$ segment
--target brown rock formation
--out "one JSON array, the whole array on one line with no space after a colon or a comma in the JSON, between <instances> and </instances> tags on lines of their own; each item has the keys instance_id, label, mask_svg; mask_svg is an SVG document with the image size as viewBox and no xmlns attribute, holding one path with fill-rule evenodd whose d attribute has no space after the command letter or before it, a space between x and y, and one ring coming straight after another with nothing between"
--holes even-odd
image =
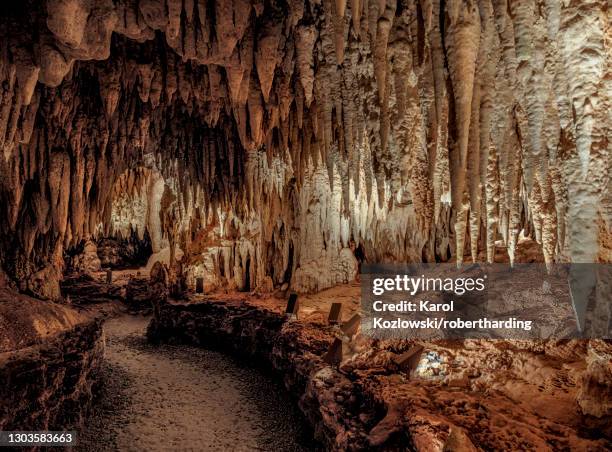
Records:
<instances>
[{"instance_id":1,"label":"brown rock formation","mask_svg":"<svg viewBox=\"0 0 612 452\"><path fill-rule=\"evenodd\" d=\"M424 344L431 357L411 379L401 373L392 359L413 344L388 341L357 343L354 358L333 369L320 359L333 336L331 329L297 322L286 324L277 314L247 306L201 304L185 308L163 302L204 278L207 289L312 292L354 280L361 262L462 261L467 260L612 262L611 128L612 38L608 1L462 0L24 0L0 5L0 287L0 298L0 376L8 382L21 370L47 380L44 387L26 379L0 396L16 402L0 414L0 427L50 428L66 413L90 402L89 372L100 358L99 331L95 322L82 322L71 308L14 295L14 288L39 298L62 299L59 284L67 264L81 273L108 267L145 266L146 274L120 288L82 274L63 279L63 295L80 304L126 298L134 310L154 305L157 317L150 334L193 342L224 339L252 355L269 360L302 395L301 406L326 445L339 449L411 446L417 449L603 449L610 446L610 345L601 342L541 343L466 341L461 348L449 343ZM26 392L49 404L19 427L6 420L21 418ZM611 312L601 312L602 331ZM17 361L1 355L10 348Z\"/></svg>"},{"instance_id":2,"label":"brown rock formation","mask_svg":"<svg viewBox=\"0 0 612 452\"><path fill-rule=\"evenodd\" d=\"M165 247L199 257L202 242L207 244L206 271L225 284L241 288L289 282L298 290L307 291L328 287L352 275L352 263L345 253L353 239L371 260L402 261L474 258L502 238L512 263L520 231L528 231L540 242L545 260L609 261L611 202L609 184L610 30L607 2L467 1L246 1L146 1L32 0L4 7L0 23L0 206L0 261L22 290L56 299L63 250L93 236L126 234L135 217L139 234L149 231L155 252ZM126 207L137 214L125 221Z\"/></svg>"},{"instance_id":3,"label":"brown rock formation","mask_svg":"<svg viewBox=\"0 0 612 452\"><path fill-rule=\"evenodd\" d=\"M409 341L374 341L363 336L355 339L339 368L324 363L322 357L338 332L331 327L300 321L288 322L269 308L237 301L163 304L147 332L152 341L193 344L226 350L275 370L282 378L288 390L299 399L299 406L313 427L317 438L330 450L437 450L460 451L488 450L607 450L612 444L612 426L609 421L610 392L609 363L603 357L610 347L603 342L569 341L554 343L527 341L465 341L462 346L455 341L426 343L417 368L411 372L399 369L393 359L413 346Z\"/></svg>"},{"instance_id":4,"label":"brown rock formation","mask_svg":"<svg viewBox=\"0 0 612 452\"><path fill-rule=\"evenodd\" d=\"M98 371L104 352L104 343L100 321L81 314L71 308L17 294L0 284L0 398L0 429L5 430L24 430L28 431L77 429L82 427L84 418L91 405L95 388L99 383Z\"/></svg>"}]
</instances>

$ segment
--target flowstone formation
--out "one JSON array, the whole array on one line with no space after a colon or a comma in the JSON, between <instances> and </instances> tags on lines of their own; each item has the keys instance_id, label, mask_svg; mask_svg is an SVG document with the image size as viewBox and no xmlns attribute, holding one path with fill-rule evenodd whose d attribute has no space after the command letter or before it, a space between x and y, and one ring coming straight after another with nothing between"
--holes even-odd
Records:
<instances>
[{"instance_id":1,"label":"flowstone formation","mask_svg":"<svg viewBox=\"0 0 612 452\"><path fill-rule=\"evenodd\" d=\"M289 285L300 291L314 291L355 278L359 258L374 261L461 261L482 251L493 260L496 241L502 240L512 263L520 232L538 240L545 261L609 262L612 258L609 131L611 76L609 5L605 0L580 1L530 0L407 1L403 0L101 0L31 0L3 5L0 21L0 206L0 259L4 270L22 289L41 297L58 298L65 251L96 237L128 237L131 232L150 235L153 254L166 252L170 262L184 252L183 269L189 280L204 275L214 284L246 289Z\"/></svg>"}]
</instances>

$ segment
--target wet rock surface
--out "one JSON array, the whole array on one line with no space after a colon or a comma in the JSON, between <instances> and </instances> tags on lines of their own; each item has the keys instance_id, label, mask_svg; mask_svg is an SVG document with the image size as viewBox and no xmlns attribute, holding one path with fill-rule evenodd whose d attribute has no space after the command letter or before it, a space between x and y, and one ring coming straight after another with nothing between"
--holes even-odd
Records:
<instances>
[{"instance_id":1,"label":"wet rock surface","mask_svg":"<svg viewBox=\"0 0 612 452\"><path fill-rule=\"evenodd\" d=\"M78 450L141 450L156 451L179 450L268 450L303 451L316 449L316 444L310 439L311 435L303 426L303 420L283 390L262 373L219 353L183 345L150 345L144 335L149 319L141 316L123 316L109 321L105 325L107 341L106 360L102 370L103 389L90 417L81 432Z\"/></svg>"},{"instance_id":2,"label":"wet rock surface","mask_svg":"<svg viewBox=\"0 0 612 452\"><path fill-rule=\"evenodd\" d=\"M334 329L317 323L285 322L275 308L251 305L242 301L193 302L161 305L159 319L153 321L148 329L149 340L176 343L186 343L221 349L265 363L281 375L289 391L300 395L299 406L313 426L318 439L333 450L359 450L409 448L420 450L598 450L608 450L612 445L612 426L607 415L591 415L595 412L590 390L599 395L598 410L608 410L609 386L602 382L606 364L587 364L589 350L598 350L599 356L610 356L610 345L600 341L535 342L531 341L442 341L424 344L424 352L415 370L409 373L398 368L394 358L414 345L411 341L376 341L361 337L346 345L349 352L338 369L325 364L321 358L337 334ZM587 381L583 396L578 394L582 378ZM590 410L581 410L578 400Z\"/></svg>"}]
</instances>

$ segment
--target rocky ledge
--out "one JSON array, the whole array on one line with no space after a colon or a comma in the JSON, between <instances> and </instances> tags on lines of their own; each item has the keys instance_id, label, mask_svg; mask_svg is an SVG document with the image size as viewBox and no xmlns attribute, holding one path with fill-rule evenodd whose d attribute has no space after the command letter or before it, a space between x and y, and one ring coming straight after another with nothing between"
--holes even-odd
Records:
<instances>
[{"instance_id":1,"label":"rocky ledge","mask_svg":"<svg viewBox=\"0 0 612 452\"><path fill-rule=\"evenodd\" d=\"M298 399L299 406L314 430L316 438L331 450L393 450L409 448L428 451L493 449L520 450L605 450L611 446L612 428L600 409L587 414L588 400L595 399L593 379L588 370L605 344L570 343L554 345L558 354L554 366L546 344L525 344L502 341L483 341L425 344L418 367L411 372L404 372L398 366L396 357L416 344L406 341L376 341L360 336L344 342L345 358L339 366L330 366L322 358L335 337L341 336L338 328L298 321L286 321L279 312L239 301L204 301L195 303L166 303L159 306L148 330L148 338L153 342L188 343L227 351L271 369L282 378L288 391ZM599 407L609 414L606 395L609 390L604 383L598 387ZM539 378L528 369L539 365Z\"/></svg>"},{"instance_id":2,"label":"rocky ledge","mask_svg":"<svg viewBox=\"0 0 612 452\"><path fill-rule=\"evenodd\" d=\"M24 430L29 431L79 429L90 407L98 381L98 370L104 354L104 341L100 319L81 314L68 306L37 300L0 287L0 430Z\"/></svg>"}]
</instances>

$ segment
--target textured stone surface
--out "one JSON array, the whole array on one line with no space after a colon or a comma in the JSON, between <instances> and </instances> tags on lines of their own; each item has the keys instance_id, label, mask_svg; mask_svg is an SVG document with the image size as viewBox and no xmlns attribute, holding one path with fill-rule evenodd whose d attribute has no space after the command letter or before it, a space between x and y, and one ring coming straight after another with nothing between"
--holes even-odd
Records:
<instances>
[{"instance_id":1,"label":"textured stone surface","mask_svg":"<svg viewBox=\"0 0 612 452\"><path fill-rule=\"evenodd\" d=\"M168 295L169 276L166 267L158 262L153 265L150 274L150 278L137 277L133 277L128 280L125 289L125 301L128 307L131 312L151 312L156 303L165 302Z\"/></svg>"},{"instance_id":2,"label":"textured stone surface","mask_svg":"<svg viewBox=\"0 0 612 452\"><path fill-rule=\"evenodd\" d=\"M149 340L193 344L229 351L266 367L271 366L282 378L289 392L299 398L299 406L313 427L318 439L332 450L392 450L410 448L417 450L605 450L612 447L612 430L609 422L610 380L605 376L609 369L610 345L603 342L466 341L461 344L456 341L423 343L424 351L416 369L410 374L400 371L394 359L413 345L410 341L373 341L362 336L344 344L345 358L338 368L328 366L321 359L337 332L319 322L307 323L300 321L286 322L273 304L257 300L258 306L238 300L222 302L202 302L194 304L163 304L148 329Z\"/></svg>"},{"instance_id":3,"label":"textured stone surface","mask_svg":"<svg viewBox=\"0 0 612 452\"><path fill-rule=\"evenodd\" d=\"M82 249L79 249L75 255L71 257L69 267L76 272L89 273L101 271L101 260L98 255L98 248L94 241L88 240L83 244Z\"/></svg>"},{"instance_id":4,"label":"textured stone surface","mask_svg":"<svg viewBox=\"0 0 612 452\"><path fill-rule=\"evenodd\" d=\"M98 241L97 252L100 261L100 265L105 268L116 269L137 268L145 266L152 252L152 248L150 239L147 233L143 237L139 238L136 233L131 233L127 238L103 238Z\"/></svg>"},{"instance_id":5,"label":"textured stone surface","mask_svg":"<svg viewBox=\"0 0 612 452\"><path fill-rule=\"evenodd\" d=\"M521 229L537 239L545 260L610 261L610 184L610 43L609 4L604 0L553 2L490 0L349 1L313 0L134 1L30 0L5 6L0 22L0 199L4 214L0 220L0 258L4 269L22 288L47 298L58 298L63 250L95 235L124 235L130 229L151 235L153 250L179 247L197 263L202 253L199 243L207 243L215 283L243 289L290 283L301 290L319 290L351 276L352 266L343 255L353 240L370 260L409 261L475 258L482 250L492 260L496 240L503 240L512 263Z\"/></svg>"},{"instance_id":6,"label":"textured stone surface","mask_svg":"<svg viewBox=\"0 0 612 452\"><path fill-rule=\"evenodd\" d=\"M100 321L82 315L70 308L29 298L0 288L0 371L0 429L33 431L78 429L82 427L84 418L90 407L98 380L98 370L104 353L104 342Z\"/></svg>"},{"instance_id":7,"label":"textured stone surface","mask_svg":"<svg viewBox=\"0 0 612 452\"><path fill-rule=\"evenodd\" d=\"M80 307L88 305L102 304L111 301L124 301L124 294L121 286L115 284L116 280L110 285L106 283L106 272L102 272L91 274L72 274L65 276L60 285L62 295L65 301Z\"/></svg>"}]
</instances>

